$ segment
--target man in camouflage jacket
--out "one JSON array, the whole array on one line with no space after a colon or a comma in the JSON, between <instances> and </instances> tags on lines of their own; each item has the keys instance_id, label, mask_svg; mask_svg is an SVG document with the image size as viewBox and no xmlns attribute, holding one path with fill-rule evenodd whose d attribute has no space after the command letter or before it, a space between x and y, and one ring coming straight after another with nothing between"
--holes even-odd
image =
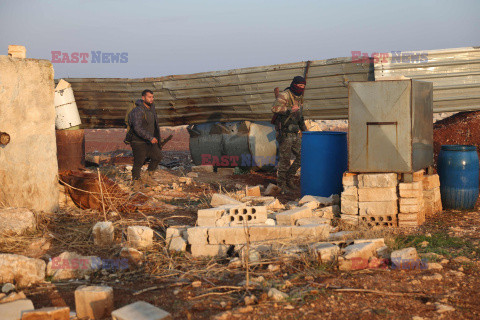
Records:
<instances>
[{"instance_id":1,"label":"man in camouflage jacket","mask_svg":"<svg viewBox=\"0 0 480 320\"><path fill-rule=\"evenodd\" d=\"M305 79L300 76L295 76L289 87L279 94L272 107L272 112L276 115L275 125L277 133L277 139L279 146L279 156L277 180L277 185L282 188L282 192L287 192L288 188L293 189L297 188L293 180L293 178L300 167L301 161L301 131L307 131L303 115L303 95L306 83ZM293 163L290 166L290 160L293 154L295 158Z\"/></svg>"}]
</instances>

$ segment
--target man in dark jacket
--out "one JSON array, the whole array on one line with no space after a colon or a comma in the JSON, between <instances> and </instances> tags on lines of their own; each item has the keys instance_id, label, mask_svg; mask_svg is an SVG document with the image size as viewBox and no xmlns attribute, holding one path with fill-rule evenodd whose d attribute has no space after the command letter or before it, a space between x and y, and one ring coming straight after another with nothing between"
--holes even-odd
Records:
<instances>
[{"instance_id":1,"label":"man in dark jacket","mask_svg":"<svg viewBox=\"0 0 480 320\"><path fill-rule=\"evenodd\" d=\"M139 187L140 183L140 175L141 169L147 157L151 159L147 171L147 176L144 182L154 185L153 174L161 160L160 135L160 131L158 123L158 119L153 102L154 96L152 90L143 90L142 97L135 102L136 107L132 110L128 116L128 122L130 125L131 143L134 159L132 174L132 179L134 183L134 187Z\"/></svg>"},{"instance_id":2,"label":"man in dark jacket","mask_svg":"<svg viewBox=\"0 0 480 320\"><path fill-rule=\"evenodd\" d=\"M283 193L288 192L288 188L293 189L298 189L293 178L300 167L301 159L301 131L307 131L303 115L304 92L306 81L302 76L295 76L289 87L279 94L272 107L272 111L276 116L275 124L277 132L277 139L279 146L279 158L277 180L277 185L281 188ZM293 154L295 160L290 166L290 160Z\"/></svg>"}]
</instances>

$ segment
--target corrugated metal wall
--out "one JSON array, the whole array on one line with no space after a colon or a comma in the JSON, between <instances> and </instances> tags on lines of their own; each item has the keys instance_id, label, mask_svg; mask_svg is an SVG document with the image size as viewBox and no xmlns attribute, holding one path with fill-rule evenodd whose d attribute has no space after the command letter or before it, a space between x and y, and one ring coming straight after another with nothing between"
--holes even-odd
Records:
<instances>
[{"instance_id":1,"label":"corrugated metal wall","mask_svg":"<svg viewBox=\"0 0 480 320\"><path fill-rule=\"evenodd\" d=\"M211 121L229 121L244 120L267 121L271 118L270 108L274 98L273 89L277 87L286 88L294 76L305 74L308 62L296 63L184 75L178 75L156 78L134 79L115 79L71 78L67 79L72 85L84 127L96 128L121 127L127 106L140 97L141 91L147 88L154 90L157 110L162 125L196 124ZM347 86L349 81L365 81L384 76L404 76L434 82L434 112L444 112L480 109L480 48L460 48L414 52L428 55L425 62L398 61L390 53L386 62L380 60L376 63L352 63L351 58L340 58L310 62L307 73L308 83L305 93L307 104L305 111L306 118L314 120L323 119L346 119L348 115L348 93Z\"/></svg>"},{"instance_id":2,"label":"corrugated metal wall","mask_svg":"<svg viewBox=\"0 0 480 320\"><path fill-rule=\"evenodd\" d=\"M374 63L375 73L375 78L395 76L403 76L418 80L433 82L433 90L434 112L455 112L475 110L480 109L480 47L468 47L463 48L436 50L428 50L402 53L396 54L392 57L392 53L389 54L386 62L379 61ZM412 62L411 56L415 57L414 60L427 60L423 62Z\"/></svg>"}]
</instances>

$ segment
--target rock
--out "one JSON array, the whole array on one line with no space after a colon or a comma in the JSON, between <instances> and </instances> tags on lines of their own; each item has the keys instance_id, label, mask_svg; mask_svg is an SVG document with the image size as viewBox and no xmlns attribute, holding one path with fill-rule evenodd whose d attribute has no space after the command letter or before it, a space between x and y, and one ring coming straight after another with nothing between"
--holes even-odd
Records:
<instances>
[{"instance_id":1,"label":"rock","mask_svg":"<svg viewBox=\"0 0 480 320\"><path fill-rule=\"evenodd\" d=\"M54 257L47 265L47 275L52 277L52 280L81 279L102 267L102 259L95 256L82 256L74 252L64 252L57 257Z\"/></svg>"},{"instance_id":2,"label":"rock","mask_svg":"<svg viewBox=\"0 0 480 320\"><path fill-rule=\"evenodd\" d=\"M15 290L15 286L11 283L5 283L2 287L2 292L8 294L10 292Z\"/></svg>"},{"instance_id":3,"label":"rock","mask_svg":"<svg viewBox=\"0 0 480 320\"><path fill-rule=\"evenodd\" d=\"M5 208L0 210L0 234L10 234L19 235L24 233L29 230L35 229L36 225L35 215L30 210L23 208Z\"/></svg>"},{"instance_id":4,"label":"rock","mask_svg":"<svg viewBox=\"0 0 480 320\"><path fill-rule=\"evenodd\" d=\"M22 320L70 320L70 307L48 307L46 308L37 309L33 310L22 312Z\"/></svg>"},{"instance_id":5,"label":"rock","mask_svg":"<svg viewBox=\"0 0 480 320\"><path fill-rule=\"evenodd\" d=\"M322 243L317 243L310 245L310 249L317 254L322 263L329 262L333 262L339 254L340 252L340 248L336 245L324 242L320 242Z\"/></svg>"},{"instance_id":6,"label":"rock","mask_svg":"<svg viewBox=\"0 0 480 320\"><path fill-rule=\"evenodd\" d=\"M466 263L470 263L471 261L472 260L464 256L460 256L455 258L451 261L455 261L454 262L463 264Z\"/></svg>"},{"instance_id":7,"label":"rock","mask_svg":"<svg viewBox=\"0 0 480 320\"><path fill-rule=\"evenodd\" d=\"M203 172L210 173L214 172L214 170L213 165L201 165L199 166L194 166L191 168L192 172Z\"/></svg>"},{"instance_id":8,"label":"rock","mask_svg":"<svg viewBox=\"0 0 480 320\"><path fill-rule=\"evenodd\" d=\"M29 310L33 310L34 308L32 301L27 299L23 299L21 300L17 300L12 302L2 303L0 305L0 314L2 320L19 320L22 316L22 312Z\"/></svg>"},{"instance_id":9,"label":"rock","mask_svg":"<svg viewBox=\"0 0 480 320\"><path fill-rule=\"evenodd\" d=\"M194 172L190 172L186 174L187 177L194 178L198 178L199 174L198 176L198 173Z\"/></svg>"},{"instance_id":10,"label":"rock","mask_svg":"<svg viewBox=\"0 0 480 320\"><path fill-rule=\"evenodd\" d=\"M40 258L46 254L51 247L51 243L50 239L42 238L41 238L37 240L33 240L28 246L25 252L25 256L33 258Z\"/></svg>"},{"instance_id":11,"label":"rock","mask_svg":"<svg viewBox=\"0 0 480 320\"><path fill-rule=\"evenodd\" d=\"M242 262L240 258L236 257L235 257L231 259L228 265L229 268L238 268L242 266Z\"/></svg>"},{"instance_id":12,"label":"rock","mask_svg":"<svg viewBox=\"0 0 480 320\"><path fill-rule=\"evenodd\" d=\"M138 266L142 264L143 262L143 253L134 248L131 248L125 247L121 249L120 253L120 257L128 260L128 264L134 266Z\"/></svg>"},{"instance_id":13,"label":"rock","mask_svg":"<svg viewBox=\"0 0 480 320\"><path fill-rule=\"evenodd\" d=\"M383 246L379 248L378 248L376 252L377 256L380 258L387 259L391 259L391 254L389 249L388 246Z\"/></svg>"},{"instance_id":14,"label":"rock","mask_svg":"<svg viewBox=\"0 0 480 320\"><path fill-rule=\"evenodd\" d=\"M455 276L462 277L466 276L465 275L463 272L452 270L450 270L449 273Z\"/></svg>"},{"instance_id":15,"label":"rock","mask_svg":"<svg viewBox=\"0 0 480 320\"><path fill-rule=\"evenodd\" d=\"M428 246L429 242L428 241L424 241L420 243L420 245L422 248L426 248Z\"/></svg>"},{"instance_id":16,"label":"rock","mask_svg":"<svg viewBox=\"0 0 480 320\"><path fill-rule=\"evenodd\" d=\"M153 229L145 226L129 226L127 229L127 240L130 246L138 249L147 248L153 244Z\"/></svg>"},{"instance_id":17,"label":"rock","mask_svg":"<svg viewBox=\"0 0 480 320\"><path fill-rule=\"evenodd\" d=\"M280 270L280 266L275 264L269 264L267 269L268 269L269 272L276 272Z\"/></svg>"},{"instance_id":18,"label":"rock","mask_svg":"<svg viewBox=\"0 0 480 320\"><path fill-rule=\"evenodd\" d=\"M313 224L323 224L327 223L328 224L330 223L330 219L323 218L319 217L311 217L307 218L303 218L299 219L294 223L299 226L303 226Z\"/></svg>"},{"instance_id":19,"label":"rock","mask_svg":"<svg viewBox=\"0 0 480 320\"><path fill-rule=\"evenodd\" d=\"M264 193L267 196L274 196L278 195L281 191L281 188L274 184L270 183L267 187Z\"/></svg>"},{"instance_id":20,"label":"rock","mask_svg":"<svg viewBox=\"0 0 480 320\"><path fill-rule=\"evenodd\" d=\"M177 226L168 228L167 227L165 240L169 250L175 251L182 252L186 251L187 243L183 236L187 231L187 227L185 226Z\"/></svg>"},{"instance_id":21,"label":"rock","mask_svg":"<svg viewBox=\"0 0 480 320\"><path fill-rule=\"evenodd\" d=\"M0 303L12 302L17 300L26 299L26 295L22 292L16 293L17 292L12 292L12 293L5 297L0 300Z\"/></svg>"},{"instance_id":22,"label":"rock","mask_svg":"<svg viewBox=\"0 0 480 320\"><path fill-rule=\"evenodd\" d=\"M19 287L25 287L44 281L46 264L43 260L31 258L15 254L0 254L0 283L8 283L6 282L15 283Z\"/></svg>"},{"instance_id":23,"label":"rock","mask_svg":"<svg viewBox=\"0 0 480 320\"><path fill-rule=\"evenodd\" d=\"M247 306L255 304L257 301L258 300L255 295L250 295L252 296L246 296L244 299L245 305Z\"/></svg>"},{"instance_id":24,"label":"rock","mask_svg":"<svg viewBox=\"0 0 480 320\"><path fill-rule=\"evenodd\" d=\"M240 313L249 313L253 311L253 307L251 306L244 306L246 307L241 307L236 309L237 312Z\"/></svg>"},{"instance_id":25,"label":"rock","mask_svg":"<svg viewBox=\"0 0 480 320\"><path fill-rule=\"evenodd\" d=\"M400 250L392 251L391 256L392 263L396 268L400 268L405 267L405 264L410 264L415 262L419 260L419 258L416 249L413 247L408 247L410 248L405 248Z\"/></svg>"},{"instance_id":26,"label":"rock","mask_svg":"<svg viewBox=\"0 0 480 320\"><path fill-rule=\"evenodd\" d=\"M275 301L283 301L289 297L288 294L282 292L274 288L271 288L268 292L268 297Z\"/></svg>"},{"instance_id":27,"label":"rock","mask_svg":"<svg viewBox=\"0 0 480 320\"><path fill-rule=\"evenodd\" d=\"M189 185L193 183L193 179L190 177L180 177L179 180L179 182L184 183L187 185ZM197 175L198 177L198 174Z\"/></svg>"},{"instance_id":28,"label":"rock","mask_svg":"<svg viewBox=\"0 0 480 320\"><path fill-rule=\"evenodd\" d=\"M450 261L447 259L442 259L440 262L440 264L445 265L449 263Z\"/></svg>"},{"instance_id":29,"label":"rock","mask_svg":"<svg viewBox=\"0 0 480 320\"><path fill-rule=\"evenodd\" d=\"M436 312L441 313L453 311L455 311L455 307L454 309L452 306L441 304L437 302L435 303L434 303L436 310Z\"/></svg>"},{"instance_id":30,"label":"rock","mask_svg":"<svg viewBox=\"0 0 480 320\"><path fill-rule=\"evenodd\" d=\"M242 202L239 201L232 198L228 196L223 194L216 193L212 195L212 198L210 204L213 207L217 207L219 206L231 204L236 205L242 205Z\"/></svg>"},{"instance_id":31,"label":"rock","mask_svg":"<svg viewBox=\"0 0 480 320\"><path fill-rule=\"evenodd\" d=\"M428 253L421 254L421 256L427 259L432 260L439 260L444 258L444 256L442 255L437 254L432 252L428 252Z\"/></svg>"},{"instance_id":32,"label":"rock","mask_svg":"<svg viewBox=\"0 0 480 320\"><path fill-rule=\"evenodd\" d=\"M334 204L334 200L333 196L327 197L329 198L324 197L308 195L305 195L297 204L301 206L309 202L314 201L318 202L318 205L321 206L329 206Z\"/></svg>"},{"instance_id":33,"label":"rock","mask_svg":"<svg viewBox=\"0 0 480 320\"><path fill-rule=\"evenodd\" d=\"M443 266L441 264L437 263L428 263L427 266L428 270L442 270L443 268Z\"/></svg>"},{"instance_id":34,"label":"rock","mask_svg":"<svg viewBox=\"0 0 480 320\"><path fill-rule=\"evenodd\" d=\"M270 218L266 220L265 223L267 225L274 226L276 225L276 221L273 219Z\"/></svg>"},{"instance_id":35,"label":"rock","mask_svg":"<svg viewBox=\"0 0 480 320\"><path fill-rule=\"evenodd\" d=\"M75 291L75 299L76 313L78 318L88 317L90 319L102 319L110 316L113 309L113 290L111 287L103 286L80 286Z\"/></svg>"},{"instance_id":36,"label":"rock","mask_svg":"<svg viewBox=\"0 0 480 320\"><path fill-rule=\"evenodd\" d=\"M111 222L97 222L93 228L94 245L99 246L108 246L112 245L114 238L114 230L113 223Z\"/></svg>"},{"instance_id":37,"label":"rock","mask_svg":"<svg viewBox=\"0 0 480 320\"><path fill-rule=\"evenodd\" d=\"M353 231L338 231L340 232L331 233L328 238L328 241L344 241L349 239L356 233Z\"/></svg>"},{"instance_id":38,"label":"rock","mask_svg":"<svg viewBox=\"0 0 480 320\"><path fill-rule=\"evenodd\" d=\"M376 254L376 250L384 245L380 242L363 242L361 243L356 243L352 245L345 247L343 256L345 259L360 258L364 259L367 261Z\"/></svg>"},{"instance_id":39,"label":"rock","mask_svg":"<svg viewBox=\"0 0 480 320\"><path fill-rule=\"evenodd\" d=\"M441 274L436 273L436 274L429 276L423 276L422 279L425 280L429 280L440 281L444 278L443 277Z\"/></svg>"},{"instance_id":40,"label":"rock","mask_svg":"<svg viewBox=\"0 0 480 320\"><path fill-rule=\"evenodd\" d=\"M146 302L142 301L138 301L128 305L116 310L112 312L112 319L115 320L171 320L172 318L171 314L166 311L156 307Z\"/></svg>"},{"instance_id":41,"label":"rock","mask_svg":"<svg viewBox=\"0 0 480 320\"><path fill-rule=\"evenodd\" d=\"M202 283L201 281L195 281L191 283L192 287L196 288L201 287Z\"/></svg>"}]
</instances>

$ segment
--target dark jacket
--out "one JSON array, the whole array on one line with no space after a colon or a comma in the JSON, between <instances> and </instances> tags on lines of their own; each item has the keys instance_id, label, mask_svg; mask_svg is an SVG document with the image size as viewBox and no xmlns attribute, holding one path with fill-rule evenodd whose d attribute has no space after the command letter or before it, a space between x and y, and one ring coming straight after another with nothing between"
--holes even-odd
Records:
<instances>
[{"instance_id":1,"label":"dark jacket","mask_svg":"<svg viewBox=\"0 0 480 320\"><path fill-rule=\"evenodd\" d=\"M303 96L295 96L288 88L280 93L272 107L272 112L277 115L275 122L277 132L284 133L296 133L299 131L307 131L303 114ZM295 112L291 112L293 105L297 105L301 108Z\"/></svg>"},{"instance_id":2,"label":"dark jacket","mask_svg":"<svg viewBox=\"0 0 480 320\"><path fill-rule=\"evenodd\" d=\"M133 136L133 141L144 141L149 143L155 137L160 143L160 132L158 123L159 123L154 104L150 107L150 110L145 106L142 99L138 99L135 103L136 107L132 110L128 116L129 122ZM148 125L146 112L152 112L154 117L154 134L152 135L147 129Z\"/></svg>"}]
</instances>

